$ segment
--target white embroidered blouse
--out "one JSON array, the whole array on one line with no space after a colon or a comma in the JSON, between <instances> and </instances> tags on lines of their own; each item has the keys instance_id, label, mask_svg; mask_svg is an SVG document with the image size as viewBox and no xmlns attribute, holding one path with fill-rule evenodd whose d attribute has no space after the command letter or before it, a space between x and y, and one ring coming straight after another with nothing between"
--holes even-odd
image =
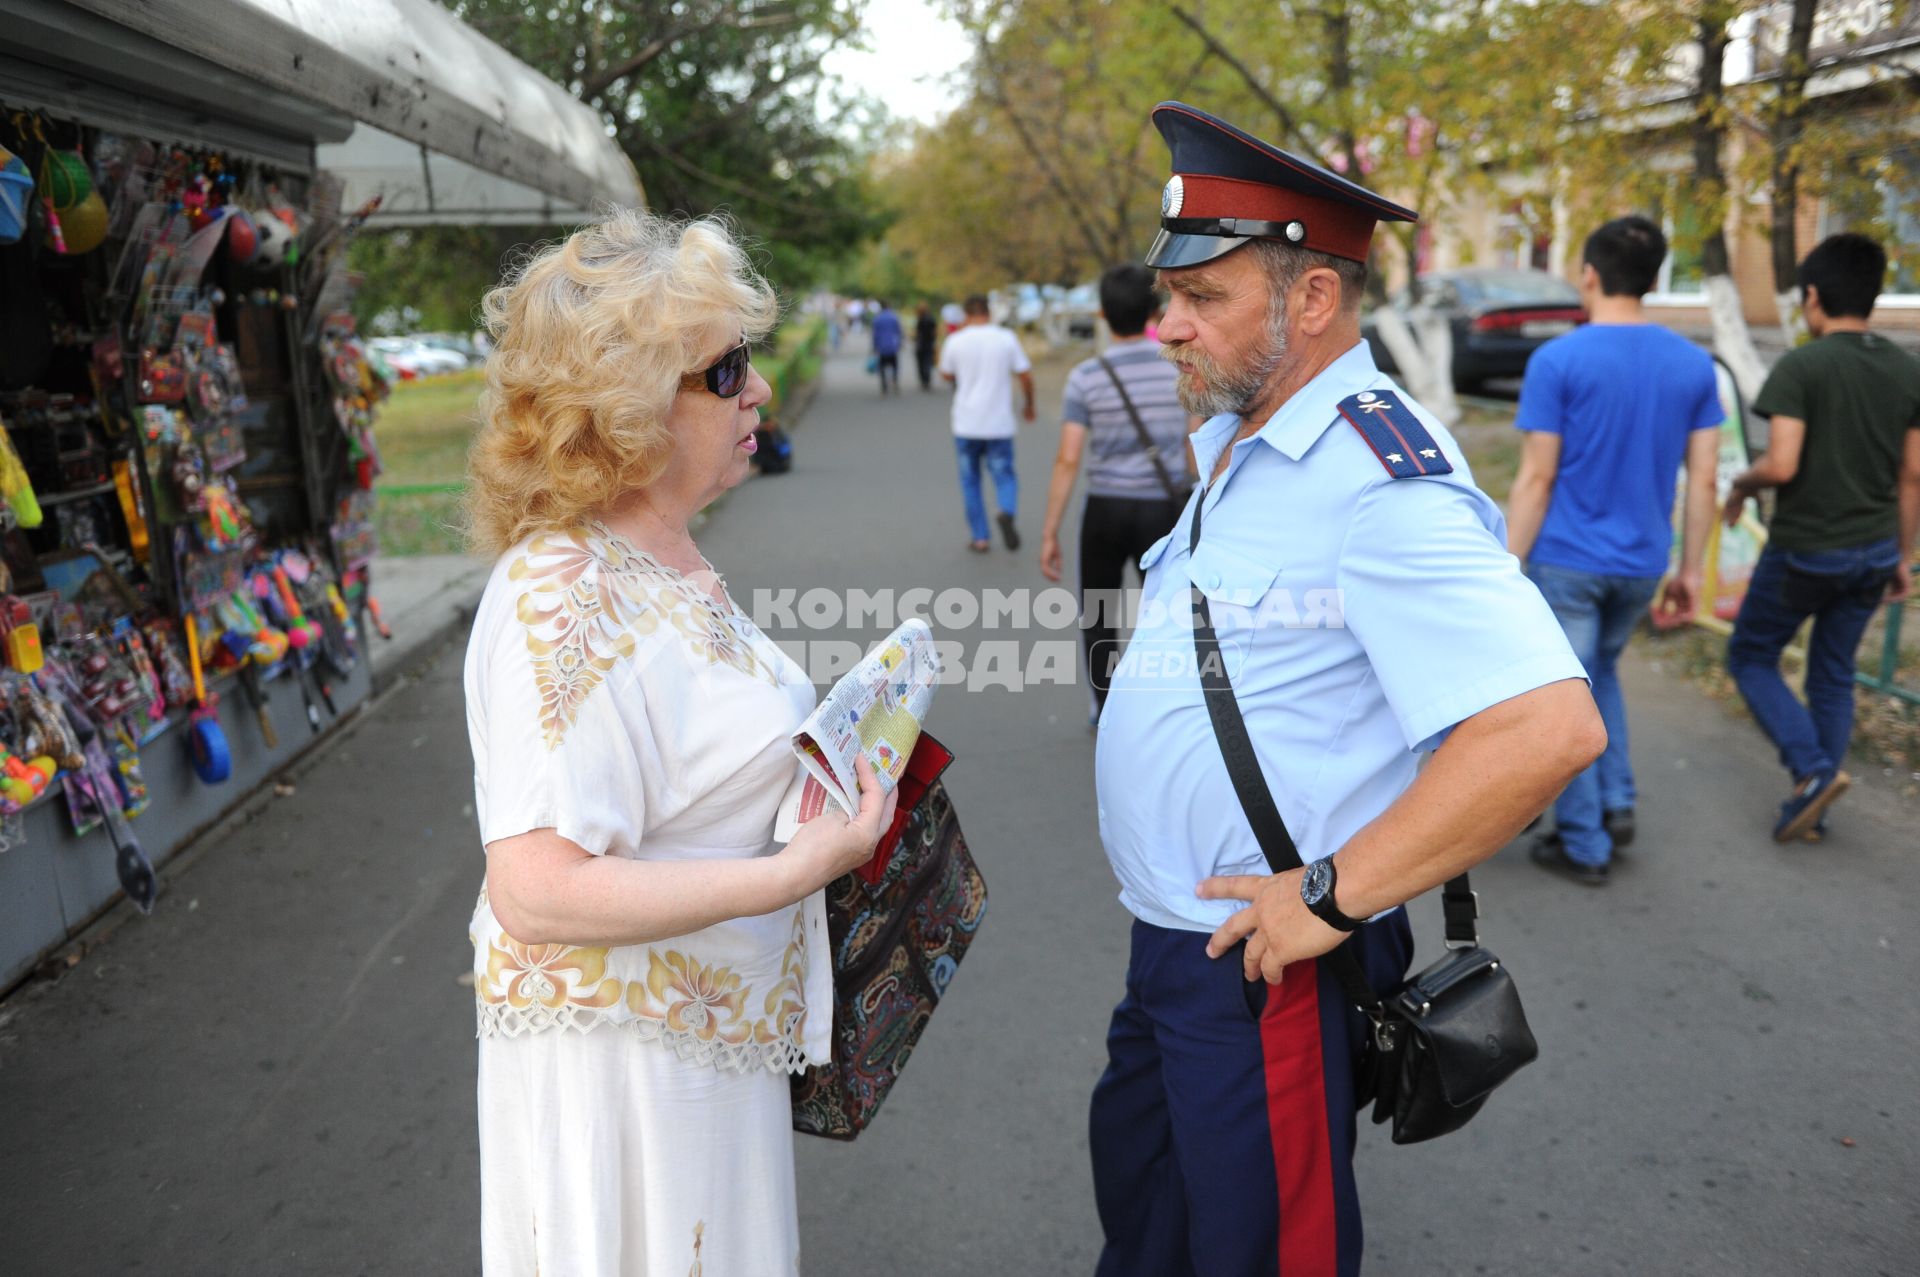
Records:
<instances>
[{"instance_id":1,"label":"white embroidered blouse","mask_svg":"<svg viewBox=\"0 0 1920 1277\"><path fill-rule=\"evenodd\" d=\"M503 554L486 588L467 650L465 683L479 825L483 844L547 827L593 854L652 860L744 858L771 854L775 809L796 768L788 737L815 705L815 691L800 668L744 615L597 522L573 534L538 534ZM486 1035L620 1026L692 1060L740 1070L796 1071L830 1057L831 976L822 893L771 914L733 920L658 943L610 947L520 943L502 931L482 890L471 924L479 1034Z\"/></svg>"}]
</instances>

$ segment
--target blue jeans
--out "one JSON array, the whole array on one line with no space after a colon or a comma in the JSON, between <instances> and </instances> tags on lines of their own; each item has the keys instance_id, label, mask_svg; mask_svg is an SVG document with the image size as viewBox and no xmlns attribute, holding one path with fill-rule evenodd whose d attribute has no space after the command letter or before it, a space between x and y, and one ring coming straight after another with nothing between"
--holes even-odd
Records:
<instances>
[{"instance_id":1,"label":"blue jeans","mask_svg":"<svg viewBox=\"0 0 1920 1277\"><path fill-rule=\"evenodd\" d=\"M1608 576L1547 564L1531 564L1527 571L1564 629L1572 649L1589 676L1593 696L1609 737L1604 754L1570 783L1555 804L1556 827L1569 858L1584 865L1605 865L1612 854L1612 842L1603 825L1604 812L1634 807L1636 795L1629 755L1626 709L1617 674L1617 662L1641 616L1645 614L1659 586L1659 577Z\"/></svg>"},{"instance_id":2,"label":"blue jeans","mask_svg":"<svg viewBox=\"0 0 1920 1277\"><path fill-rule=\"evenodd\" d=\"M1018 485L1014 467L1014 441L1010 439L955 438L960 485L967 519L974 541L990 540L990 532L980 480L980 468L983 457L993 481L997 506L1003 512L1012 516L1017 510Z\"/></svg>"},{"instance_id":3,"label":"blue jeans","mask_svg":"<svg viewBox=\"0 0 1920 1277\"><path fill-rule=\"evenodd\" d=\"M1855 656L1861 640L1900 559L1897 540L1890 538L1846 549L1814 552L1763 550L1748 585L1728 648L1728 669L1754 717L1778 749L1780 760L1795 780L1840 766L1846 757L1853 721ZM1779 671L1779 656L1808 617L1815 618L1806 658L1805 706L1792 693Z\"/></svg>"}]
</instances>

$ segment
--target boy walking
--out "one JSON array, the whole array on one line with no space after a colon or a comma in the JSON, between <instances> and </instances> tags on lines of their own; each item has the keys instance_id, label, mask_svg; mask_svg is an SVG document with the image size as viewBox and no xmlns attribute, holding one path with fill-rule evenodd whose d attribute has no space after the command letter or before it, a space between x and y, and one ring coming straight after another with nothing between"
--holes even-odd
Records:
<instances>
[{"instance_id":1,"label":"boy walking","mask_svg":"<svg viewBox=\"0 0 1920 1277\"><path fill-rule=\"evenodd\" d=\"M1034 385L1030 363L1015 333L992 323L987 297L976 294L965 299L965 324L947 339L937 366L942 377L957 388L952 402L952 422L963 502L971 535L970 550L985 554L991 547L980 473L983 460L992 476L999 511L997 520L1008 549L1017 550L1021 541L1015 524L1018 490L1014 461L1014 437L1017 431L1011 396L1013 381L1018 378L1023 394L1023 419L1031 423L1035 419Z\"/></svg>"},{"instance_id":2,"label":"boy walking","mask_svg":"<svg viewBox=\"0 0 1920 1277\"><path fill-rule=\"evenodd\" d=\"M1851 782L1843 769L1853 724L1855 656L1864 631L1883 598L1904 601L1912 587L1908 556L1920 526L1920 362L1868 329L1885 274L1887 255L1873 240L1851 233L1828 237L1801 262L1798 275L1806 323L1815 340L1789 352L1773 367L1753 407L1771 419L1768 451L1735 480L1723 514L1729 526L1738 521L1748 499L1769 486L1778 490L1769 538L1750 580L1728 649L1729 670L1758 724L1774 743L1794 785L1772 830L1776 843L1824 836L1824 814ZM1780 653L1809 616L1814 622L1808 647L1804 706L1789 689L1779 671Z\"/></svg>"},{"instance_id":3,"label":"boy walking","mask_svg":"<svg viewBox=\"0 0 1920 1277\"><path fill-rule=\"evenodd\" d=\"M1648 218L1627 217L1602 225L1585 243L1579 288L1591 322L1540 347L1527 366L1515 426L1526 434L1520 470L1510 495L1509 545L1554 612L1587 672L1609 739L1601 757L1572 781L1555 804L1555 830L1538 838L1530 853L1537 864L1593 887L1608 883L1612 852L1633 840L1636 793L1629 756L1626 708L1617 675L1617 661L1667 571L1676 476L1684 459L1688 480L1681 570L1666 588L1661 610L1682 617L1692 614L1700 588L1705 548L1714 513L1718 431L1723 418L1712 360L1702 349L1646 319L1642 305L1668 249L1663 233Z\"/></svg>"}]
</instances>

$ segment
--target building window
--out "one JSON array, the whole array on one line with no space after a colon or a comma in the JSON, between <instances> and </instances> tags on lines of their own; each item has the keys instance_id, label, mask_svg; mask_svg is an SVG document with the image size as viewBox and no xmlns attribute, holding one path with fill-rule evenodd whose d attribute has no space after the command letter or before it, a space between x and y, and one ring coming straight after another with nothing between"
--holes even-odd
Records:
<instances>
[{"instance_id":1,"label":"building window","mask_svg":"<svg viewBox=\"0 0 1920 1277\"><path fill-rule=\"evenodd\" d=\"M1855 231L1875 238L1888 252L1890 272L1881 300L1897 299L1907 304L1920 304L1920 146L1909 145L1874 156L1862 171L1834 180L1823 206L1819 233L1821 238L1844 231Z\"/></svg>"}]
</instances>

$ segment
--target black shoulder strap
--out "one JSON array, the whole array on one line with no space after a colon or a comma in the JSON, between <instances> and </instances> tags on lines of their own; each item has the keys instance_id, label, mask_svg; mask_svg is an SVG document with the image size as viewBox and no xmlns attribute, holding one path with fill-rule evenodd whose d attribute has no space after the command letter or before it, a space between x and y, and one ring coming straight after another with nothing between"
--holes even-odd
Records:
<instances>
[{"instance_id":1,"label":"black shoulder strap","mask_svg":"<svg viewBox=\"0 0 1920 1277\"><path fill-rule=\"evenodd\" d=\"M1194 646L1206 707L1234 789L1271 871L1276 874L1302 867L1303 861L1268 788L1225 667L1205 594L1194 586ZM1442 893L1447 947L1470 947L1477 944L1477 902L1466 873L1446 882ZM1332 970L1350 1000L1363 1010L1374 1011L1381 1005L1353 952L1344 942L1327 955ZM1189 546L1190 554L1199 548L1205 492L1194 507Z\"/></svg>"},{"instance_id":2,"label":"black shoulder strap","mask_svg":"<svg viewBox=\"0 0 1920 1277\"><path fill-rule=\"evenodd\" d=\"M1112 381L1128 416L1138 435L1143 448L1155 471L1170 501L1183 501L1183 497L1177 488L1162 458L1161 452L1132 401L1117 371L1104 355L1097 355L1096 359Z\"/></svg>"}]
</instances>

